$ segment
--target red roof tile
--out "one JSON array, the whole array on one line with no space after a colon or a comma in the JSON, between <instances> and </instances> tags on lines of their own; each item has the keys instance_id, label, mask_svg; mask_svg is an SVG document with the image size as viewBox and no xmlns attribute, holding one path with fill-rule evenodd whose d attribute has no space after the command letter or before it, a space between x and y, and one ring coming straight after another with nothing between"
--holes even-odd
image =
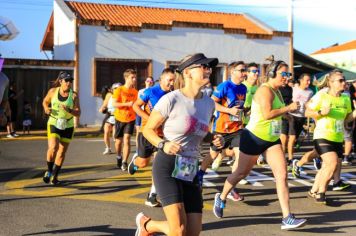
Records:
<instances>
[{"instance_id":1,"label":"red roof tile","mask_svg":"<svg viewBox=\"0 0 356 236\"><path fill-rule=\"evenodd\" d=\"M327 53L337 52L351 50L356 49L356 40L354 40L343 44L330 47L319 50L311 54L311 55Z\"/></svg>"},{"instance_id":2,"label":"red roof tile","mask_svg":"<svg viewBox=\"0 0 356 236\"><path fill-rule=\"evenodd\" d=\"M109 26L121 26L136 27L140 28L144 24L151 24L172 26L172 22L179 22L196 23L221 25L221 28L236 29L242 29L248 34L265 34L269 35L273 34L247 18L242 14L238 14L214 12L166 8L146 7L121 5L105 4L78 2L66 1L66 4L70 7L72 11L77 13L81 19L87 22L108 21Z\"/></svg>"}]
</instances>

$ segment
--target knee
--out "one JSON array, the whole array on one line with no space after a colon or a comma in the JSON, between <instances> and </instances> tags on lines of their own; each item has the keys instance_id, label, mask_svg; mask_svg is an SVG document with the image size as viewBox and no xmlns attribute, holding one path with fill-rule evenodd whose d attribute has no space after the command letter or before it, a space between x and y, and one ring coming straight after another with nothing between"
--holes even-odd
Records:
<instances>
[{"instance_id":1,"label":"knee","mask_svg":"<svg viewBox=\"0 0 356 236\"><path fill-rule=\"evenodd\" d=\"M52 155L56 154L58 150L58 146L54 145L55 146L49 146L48 148L48 152Z\"/></svg>"}]
</instances>

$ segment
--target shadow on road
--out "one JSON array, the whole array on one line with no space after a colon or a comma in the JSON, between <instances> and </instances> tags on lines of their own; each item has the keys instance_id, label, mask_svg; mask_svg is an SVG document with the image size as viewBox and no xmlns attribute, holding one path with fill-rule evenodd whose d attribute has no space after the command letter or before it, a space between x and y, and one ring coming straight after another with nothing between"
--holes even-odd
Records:
<instances>
[{"instance_id":1,"label":"shadow on road","mask_svg":"<svg viewBox=\"0 0 356 236\"><path fill-rule=\"evenodd\" d=\"M50 234L54 234L75 233L81 233L86 232L91 233L95 233L95 235L103 234L108 235L114 235L127 236L131 236L135 234L135 229L127 229L115 228L111 228L111 225L97 225L99 226L82 227L78 228L62 229L57 230L43 231L34 233L24 234L26 236L35 235Z\"/></svg>"}]
</instances>

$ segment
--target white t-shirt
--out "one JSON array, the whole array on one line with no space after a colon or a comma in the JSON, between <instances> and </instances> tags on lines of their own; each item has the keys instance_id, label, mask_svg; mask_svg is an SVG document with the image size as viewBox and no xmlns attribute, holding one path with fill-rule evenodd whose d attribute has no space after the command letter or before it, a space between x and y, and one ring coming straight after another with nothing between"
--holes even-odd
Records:
<instances>
[{"instance_id":1,"label":"white t-shirt","mask_svg":"<svg viewBox=\"0 0 356 236\"><path fill-rule=\"evenodd\" d=\"M293 87L293 96L292 101L295 102L299 102L300 106L300 110L299 108L298 110L288 113L294 116L301 117L305 117L305 107L306 103L310 100L313 95L313 94L312 90L308 88L306 89L302 89L299 87L295 87L297 86Z\"/></svg>"},{"instance_id":2,"label":"white t-shirt","mask_svg":"<svg viewBox=\"0 0 356 236\"><path fill-rule=\"evenodd\" d=\"M180 90L176 90L165 95L161 98L153 109L157 111L166 119L163 125L163 129L164 139L170 141L180 143L182 150L179 154L186 157L190 157L199 158L199 147L202 140L205 137L209 130L209 124L215 108L215 103L211 98L205 95L200 99L194 99L188 98L182 94Z\"/></svg>"}]
</instances>

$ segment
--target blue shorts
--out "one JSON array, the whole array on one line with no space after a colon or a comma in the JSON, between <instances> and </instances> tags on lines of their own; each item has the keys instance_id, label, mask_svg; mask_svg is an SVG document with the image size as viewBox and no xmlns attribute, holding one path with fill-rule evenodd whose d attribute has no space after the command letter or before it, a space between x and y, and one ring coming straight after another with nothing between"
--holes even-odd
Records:
<instances>
[{"instance_id":1,"label":"blue shorts","mask_svg":"<svg viewBox=\"0 0 356 236\"><path fill-rule=\"evenodd\" d=\"M141 124L142 118L138 115L136 115L135 126L141 126Z\"/></svg>"}]
</instances>

